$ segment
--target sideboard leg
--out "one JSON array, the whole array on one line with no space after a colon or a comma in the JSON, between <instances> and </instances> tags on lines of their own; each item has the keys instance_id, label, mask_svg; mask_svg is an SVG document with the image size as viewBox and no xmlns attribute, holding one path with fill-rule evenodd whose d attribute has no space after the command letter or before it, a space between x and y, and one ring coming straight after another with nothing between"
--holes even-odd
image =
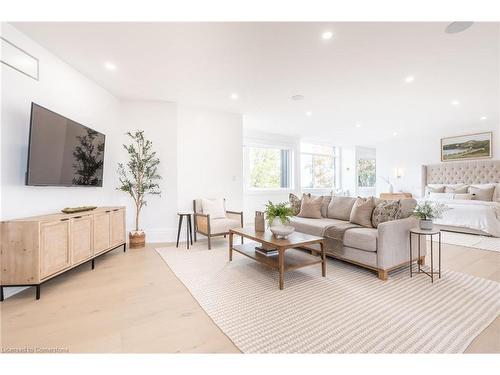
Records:
<instances>
[{"instance_id":1,"label":"sideboard leg","mask_svg":"<svg viewBox=\"0 0 500 375\"><path fill-rule=\"evenodd\" d=\"M40 298L40 284L37 284L36 287L36 300L39 300Z\"/></svg>"},{"instance_id":2,"label":"sideboard leg","mask_svg":"<svg viewBox=\"0 0 500 375\"><path fill-rule=\"evenodd\" d=\"M123 245L123 252L126 252L126 241Z\"/></svg>"},{"instance_id":3,"label":"sideboard leg","mask_svg":"<svg viewBox=\"0 0 500 375\"><path fill-rule=\"evenodd\" d=\"M95 267L95 259L92 259L91 264L91 269L93 270Z\"/></svg>"},{"instance_id":4,"label":"sideboard leg","mask_svg":"<svg viewBox=\"0 0 500 375\"><path fill-rule=\"evenodd\" d=\"M4 301L4 299L3 286L0 286L0 302L3 301Z\"/></svg>"}]
</instances>

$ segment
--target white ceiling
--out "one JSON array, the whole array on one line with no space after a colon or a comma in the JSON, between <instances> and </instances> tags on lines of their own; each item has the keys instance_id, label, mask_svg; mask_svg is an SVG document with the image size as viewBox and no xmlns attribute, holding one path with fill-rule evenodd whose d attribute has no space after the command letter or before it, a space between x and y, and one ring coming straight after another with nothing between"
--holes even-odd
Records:
<instances>
[{"instance_id":1,"label":"white ceiling","mask_svg":"<svg viewBox=\"0 0 500 375\"><path fill-rule=\"evenodd\" d=\"M293 134L342 143L372 144L398 133L397 137L409 136L417 132L448 132L452 134L487 124L497 130L499 122L499 55L500 23L477 23L460 34L445 34L445 23L13 23L17 28L120 98L163 100L244 114L245 127L269 132ZM324 30L333 30L334 37L327 41L320 39ZM108 60L118 66L114 72L107 71L103 66ZM304 101L293 101L289 98L295 94L305 95ZM407 83L403 80L410 75L416 77L413 83ZM236 91L240 98L235 101L228 96ZM451 100L459 100L460 106L451 106ZM306 116L305 111L311 111L313 116Z\"/></svg>"}]
</instances>

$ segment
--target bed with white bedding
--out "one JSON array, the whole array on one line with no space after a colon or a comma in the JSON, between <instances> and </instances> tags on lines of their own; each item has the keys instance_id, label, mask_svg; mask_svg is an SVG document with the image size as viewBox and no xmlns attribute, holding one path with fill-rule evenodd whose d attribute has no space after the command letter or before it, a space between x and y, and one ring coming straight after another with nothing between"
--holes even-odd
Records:
<instances>
[{"instance_id":1,"label":"bed with white bedding","mask_svg":"<svg viewBox=\"0 0 500 375\"><path fill-rule=\"evenodd\" d=\"M496 237L500 237L500 202L493 202L473 200L439 199L432 201L438 201L447 205L450 209L446 211L441 219L435 219L434 223L444 227L453 227L447 229L467 229L467 232L475 233L479 231L477 234L487 234Z\"/></svg>"},{"instance_id":2,"label":"bed with white bedding","mask_svg":"<svg viewBox=\"0 0 500 375\"><path fill-rule=\"evenodd\" d=\"M488 235L500 238L500 161L494 160L486 161L458 162L443 163L436 165L427 165L422 167L422 193L423 199L444 203L451 209L446 211L441 219L436 219L435 223L444 229L462 232Z\"/></svg>"}]
</instances>

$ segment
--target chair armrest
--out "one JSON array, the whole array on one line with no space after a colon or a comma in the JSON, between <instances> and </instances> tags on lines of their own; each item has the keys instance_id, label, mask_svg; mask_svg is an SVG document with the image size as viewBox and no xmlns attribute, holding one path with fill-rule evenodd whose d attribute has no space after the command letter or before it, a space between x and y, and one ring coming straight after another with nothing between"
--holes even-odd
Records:
<instances>
[{"instance_id":1,"label":"chair armrest","mask_svg":"<svg viewBox=\"0 0 500 375\"><path fill-rule=\"evenodd\" d=\"M199 232L203 234L209 234L210 232L210 215L208 214L194 213L194 223L195 231Z\"/></svg>"},{"instance_id":2,"label":"chair armrest","mask_svg":"<svg viewBox=\"0 0 500 375\"><path fill-rule=\"evenodd\" d=\"M413 216L408 218L381 223L378 227L378 237L377 260L377 264L379 268L385 270L405 263L409 261L409 230L418 226L418 219ZM415 238L412 251L412 259L417 259L418 255L417 243ZM420 256L426 256L426 241L422 239L421 243Z\"/></svg>"},{"instance_id":3,"label":"chair armrest","mask_svg":"<svg viewBox=\"0 0 500 375\"><path fill-rule=\"evenodd\" d=\"M242 228L243 226L243 212L239 212L226 210L226 216L231 219L238 220L240 221Z\"/></svg>"}]
</instances>

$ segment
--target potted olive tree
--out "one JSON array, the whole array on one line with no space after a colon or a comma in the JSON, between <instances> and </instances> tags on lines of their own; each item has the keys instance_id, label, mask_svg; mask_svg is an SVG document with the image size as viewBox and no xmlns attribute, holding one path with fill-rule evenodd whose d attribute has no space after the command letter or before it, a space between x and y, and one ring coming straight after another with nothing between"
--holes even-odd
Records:
<instances>
[{"instance_id":1,"label":"potted olive tree","mask_svg":"<svg viewBox=\"0 0 500 375\"><path fill-rule=\"evenodd\" d=\"M131 248L145 247L145 233L140 227L139 222L141 209L148 204L144 198L148 195L160 195L161 193L158 181L161 177L158 173L157 168L160 162L156 156L156 152L152 150L152 141L145 139L143 130L138 130L133 133L129 132L126 133L131 140L130 145L122 145L128 154L129 160L125 165L121 163L118 164L118 170L120 185L117 189L127 193L131 196L134 201L136 207L135 218L135 230L129 233L129 240Z\"/></svg>"}]
</instances>

